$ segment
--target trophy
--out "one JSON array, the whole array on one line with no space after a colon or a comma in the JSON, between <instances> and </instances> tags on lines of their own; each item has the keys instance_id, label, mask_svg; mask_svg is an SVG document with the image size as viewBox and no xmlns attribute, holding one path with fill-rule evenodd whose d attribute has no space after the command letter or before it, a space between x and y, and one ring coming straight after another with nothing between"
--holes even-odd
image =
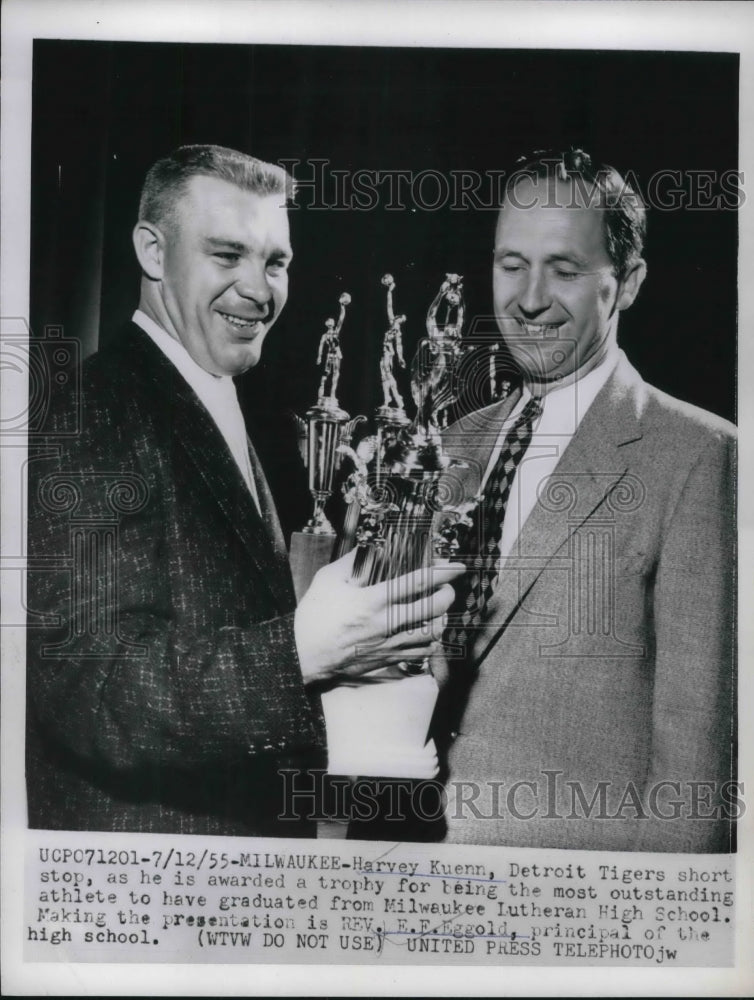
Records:
<instances>
[{"instance_id":1,"label":"trophy","mask_svg":"<svg viewBox=\"0 0 754 1000\"><path fill-rule=\"evenodd\" d=\"M453 464L442 451L441 430L448 408L457 400L459 388L455 373L465 350L462 340L464 306L462 277L448 273L427 314L427 337L420 342L411 368L411 391L417 410L413 421L408 418L391 368L396 360L404 367L400 330L406 316L395 316L393 302L396 281L387 273L381 280L387 291L387 310L390 326L384 336L380 370L385 400L375 413L377 436L363 440L358 449L344 448L355 466L344 491L348 506L340 550L342 554L357 544L354 566L354 579L363 585L378 582L424 567L429 572L434 559L447 559L453 549L446 537L433 534L433 523L442 506L439 500L439 476ZM463 516L461 509L448 512L451 519L454 513Z\"/></svg>"},{"instance_id":2,"label":"trophy","mask_svg":"<svg viewBox=\"0 0 754 1000\"><path fill-rule=\"evenodd\" d=\"M349 444L355 427L366 418L359 416L353 418L339 406L336 394L340 374L342 355L340 336L351 296L345 291L339 298L340 310L338 320L327 318L318 349L317 364L322 366L322 375L316 404L306 412L306 421L294 414L302 457L308 472L308 487L314 502L313 514L301 532L294 532L291 541L291 560L296 595L299 600L306 591L315 572L330 559L336 539L336 534L325 513L325 504L332 493L335 477L343 457L342 447ZM315 536L306 540L303 536Z\"/></svg>"},{"instance_id":3,"label":"trophy","mask_svg":"<svg viewBox=\"0 0 754 1000\"><path fill-rule=\"evenodd\" d=\"M420 342L411 370L411 394L417 408L415 419L408 418L395 374L396 364L405 369L401 330L407 318L394 312L395 279L388 273L381 279L387 293L388 329L384 332L380 369L384 403L375 412L376 435L366 437L355 447L343 441L338 449L354 466L343 487L347 510L338 555L356 548L351 579L362 586L390 580L404 573L422 569L431 575L433 565L448 560L458 548L457 535L461 525L469 523L466 503L447 506L441 501L440 476L455 463L443 454L440 430L448 410L458 397L456 370L465 349L462 340L464 307L462 278L448 273L427 314L427 337ZM328 734L329 772L390 777L427 777L424 753L426 738L437 695L437 685L426 661L379 668L325 693L322 700Z\"/></svg>"},{"instance_id":4,"label":"trophy","mask_svg":"<svg viewBox=\"0 0 754 1000\"><path fill-rule=\"evenodd\" d=\"M350 295L341 294L339 322L327 319L316 359L322 370L317 402L298 423L300 446L307 466L314 511L304 530L292 535L291 563L297 596L301 598L316 571L332 557L337 537L323 510L343 461L352 466L342 485L347 510L335 553L339 557L354 549L352 581L357 587L386 582L416 569L431 574L433 565L448 561L459 549L458 534L471 523L467 513L476 501L453 496L446 471L463 463L452 461L443 453L441 431L460 392L459 365L471 348L463 343L464 302L462 276L449 272L431 303L426 318L427 336L421 340L410 370L411 397L417 409L413 419L409 418L398 382L399 370L407 368L403 348L403 328L408 318L395 310L396 281L390 273L380 279L386 294L387 327L383 335L379 369L383 398L374 415L375 432L354 443L351 438L364 417L351 418L339 405L336 395L341 366L340 334ZM335 774L416 778L433 777L426 738L437 695L437 684L426 661L377 668L347 680L321 695L328 736L329 772ZM365 648L358 653L367 660L373 651Z\"/></svg>"}]
</instances>

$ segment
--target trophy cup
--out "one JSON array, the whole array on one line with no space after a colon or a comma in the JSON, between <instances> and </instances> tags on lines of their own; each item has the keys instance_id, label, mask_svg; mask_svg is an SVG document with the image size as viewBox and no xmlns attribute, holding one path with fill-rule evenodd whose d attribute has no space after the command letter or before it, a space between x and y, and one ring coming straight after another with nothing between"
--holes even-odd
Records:
<instances>
[{"instance_id":1,"label":"trophy cup","mask_svg":"<svg viewBox=\"0 0 754 1000\"><path fill-rule=\"evenodd\" d=\"M344 443L340 449L355 466L344 487L347 510L339 555L356 546L352 575L354 583L364 586L386 581L416 569L431 574L432 566L447 560L455 552L458 527L467 520L463 504L447 511L440 497L440 476L453 464L443 453L439 424L458 395L456 368L462 355L463 289L461 276L448 273L427 314L427 337L421 341L411 370L411 391L418 410L413 421L408 418L393 370L396 362L404 368L401 328L407 317L395 315L393 300L396 284L388 273L381 280L387 291L388 330L384 334L380 371L384 400L374 415L378 434L364 439L355 449ZM437 695L437 683L426 661L377 669L322 695L327 728L330 773L390 777L427 777L425 743ZM441 523L434 529L439 511L443 511Z\"/></svg>"},{"instance_id":2,"label":"trophy cup","mask_svg":"<svg viewBox=\"0 0 754 1000\"><path fill-rule=\"evenodd\" d=\"M313 513L302 532L293 532L290 557L296 596L299 600L306 591L315 572L330 559L336 539L336 534L325 513L324 507L333 490L334 479L343 457L342 447L350 442L355 427L366 418L360 416L353 418L339 406L336 394L342 359L340 335L351 296L345 291L339 298L340 310L338 320L328 318L319 344L317 364L323 366L317 402L306 414L306 421L295 415L301 453L308 472L308 487L314 501Z\"/></svg>"}]
</instances>

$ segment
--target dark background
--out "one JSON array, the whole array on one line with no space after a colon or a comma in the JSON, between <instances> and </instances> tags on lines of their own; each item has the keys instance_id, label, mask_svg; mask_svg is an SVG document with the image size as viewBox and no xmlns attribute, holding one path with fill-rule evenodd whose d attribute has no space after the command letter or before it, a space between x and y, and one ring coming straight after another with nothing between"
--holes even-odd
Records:
<instances>
[{"instance_id":1,"label":"dark background","mask_svg":"<svg viewBox=\"0 0 754 1000\"><path fill-rule=\"evenodd\" d=\"M738 56L723 54L631 52L592 52L66 42L35 41L33 74L31 326L37 337L51 324L80 339L85 355L116 333L138 303L139 276L130 241L143 176L151 163L180 144L198 142L228 145L267 160L299 159L296 177L312 176L306 160L327 159L332 170L506 170L523 150L580 146L645 184L659 170L730 172L738 167ZM303 195L291 216L294 249L289 304L267 340L262 364L238 381L240 394L288 529L307 512L287 409L303 412L314 402L317 388L316 350L326 317L337 313L337 296L346 289L354 298L341 336L344 358L339 400L350 413L369 412L381 401L378 359L385 322L383 272L396 276L396 310L409 314L404 333L407 358L424 331L425 312L447 270L464 274L469 319L491 317L491 255L495 212L456 208L388 210L383 201L370 211L314 210ZM620 342L645 379L681 398L735 419L737 220L734 210L650 210L646 257L650 271L637 302L621 319Z\"/></svg>"}]
</instances>

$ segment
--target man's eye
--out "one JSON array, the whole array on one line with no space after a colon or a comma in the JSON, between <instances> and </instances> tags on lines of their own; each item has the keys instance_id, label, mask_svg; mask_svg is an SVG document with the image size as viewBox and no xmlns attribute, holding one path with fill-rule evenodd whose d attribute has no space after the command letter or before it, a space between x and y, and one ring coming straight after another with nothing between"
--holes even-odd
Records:
<instances>
[{"instance_id":1,"label":"man's eye","mask_svg":"<svg viewBox=\"0 0 754 1000\"><path fill-rule=\"evenodd\" d=\"M515 274L519 273L523 270L523 266L519 264L505 263L501 263L499 266L502 271L507 274Z\"/></svg>"},{"instance_id":2,"label":"man's eye","mask_svg":"<svg viewBox=\"0 0 754 1000\"><path fill-rule=\"evenodd\" d=\"M284 259L273 259L267 262L267 268L268 272L274 275L284 272L287 269L288 261Z\"/></svg>"},{"instance_id":3,"label":"man's eye","mask_svg":"<svg viewBox=\"0 0 754 1000\"><path fill-rule=\"evenodd\" d=\"M240 254L232 252L217 252L213 255L223 263L232 264L237 263L240 258Z\"/></svg>"},{"instance_id":4,"label":"man's eye","mask_svg":"<svg viewBox=\"0 0 754 1000\"><path fill-rule=\"evenodd\" d=\"M569 281L580 277L580 272L574 272L562 270L556 270L555 273L557 278L561 280Z\"/></svg>"}]
</instances>

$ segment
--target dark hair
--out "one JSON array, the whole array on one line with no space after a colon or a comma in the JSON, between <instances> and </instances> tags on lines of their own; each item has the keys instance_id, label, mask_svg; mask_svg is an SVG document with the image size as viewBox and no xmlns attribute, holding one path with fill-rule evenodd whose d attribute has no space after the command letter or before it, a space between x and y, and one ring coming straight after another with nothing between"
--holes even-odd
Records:
<instances>
[{"instance_id":1,"label":"dark hair","mask_svg":"<svg viewBox=\"0 0 754 1000\"><path fill-rule=\"evenodd\" d=\"M641 257L646 233L646 209L641 198L614 168L605 164L594 164L589 154L580 149L572 149L566 152L558 152L537 150L529 156L519 158L516 168L507 181L505 190L506 198L522 177L572 180L586 196L586 205L598 207L604 211L604 227L606 248L617 278L621 280Z\"/></svg>"},{"instance_id":2,"label":"dark hair","mask_svg":"<svg viewBox=\"0 0 754 1000\"><path fill-rule=\"evenodd\" d=\"M198 176L218 177L240 188L263 196L279 194L291 199L294 192L294 182L291 176L279 166L265 162L233 149L215 145L185 145L153 164L146 176L139 201L139 219L169 227L174 221L176 204L182 196L191 177Z\"/></svg>"}]
</instances>

